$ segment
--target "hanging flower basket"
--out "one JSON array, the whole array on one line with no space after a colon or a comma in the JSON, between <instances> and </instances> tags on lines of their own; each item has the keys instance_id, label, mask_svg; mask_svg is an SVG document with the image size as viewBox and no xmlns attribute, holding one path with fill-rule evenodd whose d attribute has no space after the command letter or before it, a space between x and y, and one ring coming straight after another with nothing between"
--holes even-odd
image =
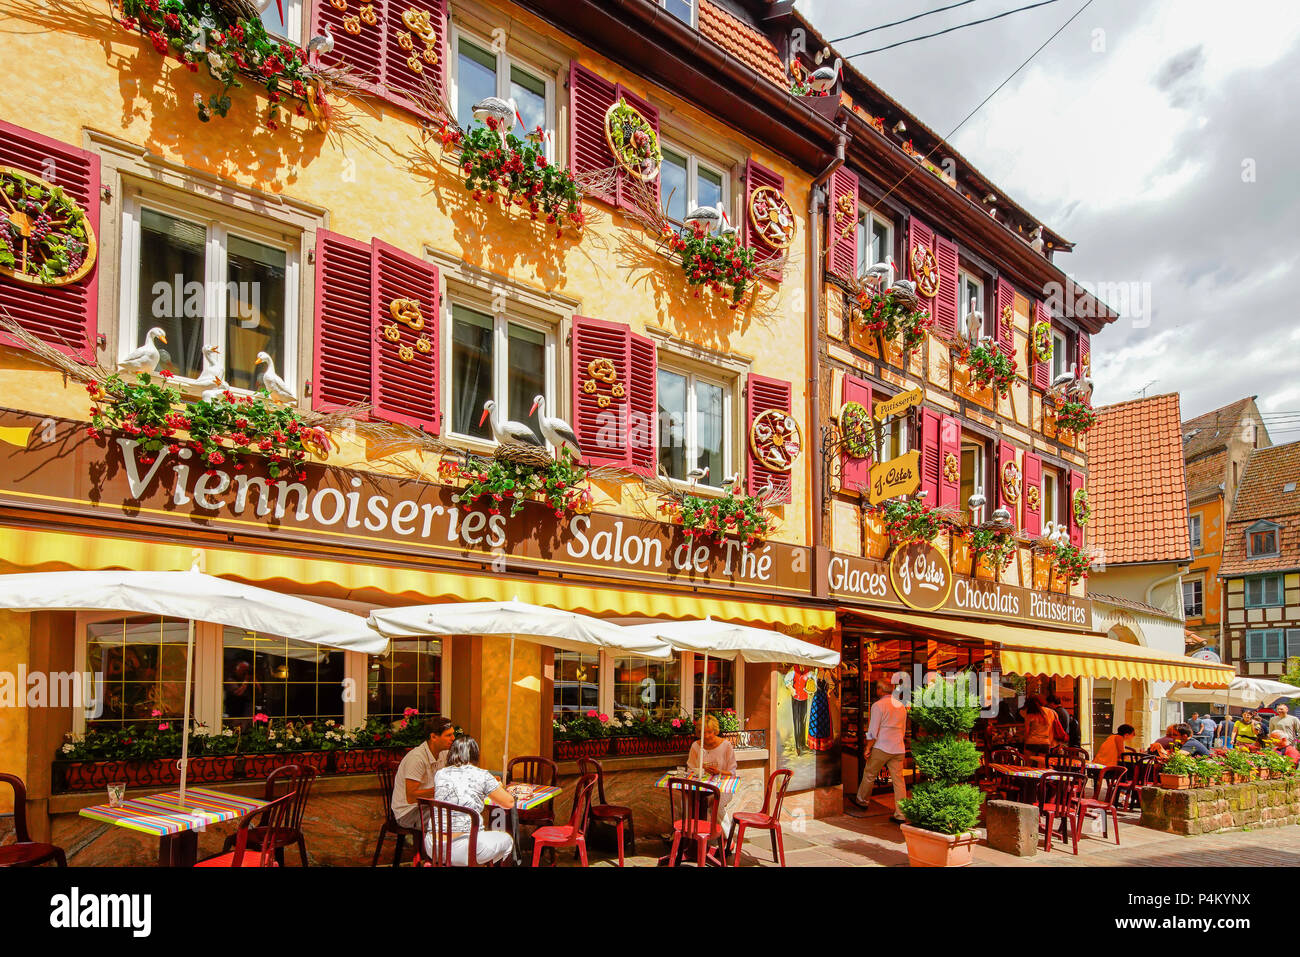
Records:
<instances>
[{"instance_id":1,"label":"hanging flower basket","mask_svg":"<svg viewBox=\"0 0 1300 957\"><path fill-rule=\"evenodd\" d=\"M972 554L977 564L977 575L981 567L991 579L997 579L1010 563L1015 554L1017 544L1014 534L1010 531L976 528L965 533L965 537L969 543Z\"/></svg>"},{"instance_id":2,"label":"hanging flower basket","mask_svg":"<svg viewBox=\"0 0 1300 957\"><path fill-rule=\"evenodd\" d=\"M1068 543L1054 545L1050 553L1053 573L1061 578L1066 585L1073 585L1082 579L1087 577L1091 566L1091 558L1080 549Z\"/></svg>"},{"instance_id":3,"label":"hanging flower basket","mask_svg":"<svg viewBox=\"0 0 1300 957\"><path fill-rule=\"evenodd\" d=\"M666 513L671 521L680 526L688 537L723 544L729 536L737 538L747 547L752 547L767 537L771 528L771 518L764 510L760 500L753 496L737 496L729 491L718 498L686 495L677 500L661 504L659 510Z\"/></svg>"},{"instance_id":4,"label":"hanging flower basket","mask_svg":"<svg viewBox=\"0 0 1300 957\"><path fill-rule=\"evenodd\" d=\"M959 358L969 369L972 386L978 389L993 387L1001 397L1006 397L1015 378L1016 362L1014 358L1005 354L995 345L980 343L973 346L967 345L962 347Z\"/></svg>"},{"instance_id":5,"label":"hanging flower basket","mask_svg":"<svg viewBox=\"0 0 1300 957\"><path fill-rule=\"evenodd\" d=\"M661 237L669 250L677 259L687 283L696 289L697 299L703 289L729 297L732 308L737 308L758 279L758 266L753 250L742 245L735 234L716 235L708 232L699 223L691 223L680 233L666 226Z\"/></svg>"},{"instance_id":6,"label":"hanging flower basket","mask_svg":"<svg viewBox=\"0 0 1300 957\"><path fill-rule=\"evenodd\" d=\"M0 274L20 282L40 286L62 286L78 282L88 276L94 265L97 252L96 239L85 212L63 189L35 176L7 166L0 166Z\"/></svg>"},{"instance_id":7,"label":"hanging flower basket","mask_svg":"<svg viewBox=\"0 0 1300 957\"><path fill-rule=\"evenodd\" d=\"M947 511L924 504L920 499L891 499L870 507L871 512L881 517L890 542L896 547L921 542L931 542L942 532L952 528L952 518Z\"/></svg>"},{"instance_id":8,"label":"hanging flower basket","mask_svg":"<svg viewBox=\"0 0 1300 957\"><path fill-rule=\"evenodd\" d=\"M527 501L538 501L553 511L556 518L563 518L567 515L590 513L592 504L587 467L574 461L569 453L563 451L558 458L552 460L548 454L529 461L518 458L498 457L481 466L464 466L453 463L438 466L440 478L461 480L464 484L452 500L467 508L484 508L491 515L498 515L507 509L512 517L519 513Z\"/></svg>"},{"instance_id":9,"label":"hanging flower basket","mask_svg":"<svg viewBox=\"0 0 1300 957\"><path fill-rule=\"evenodd\" d=\"M1096 424L1097 416L1090 403L1084 400L1066 397L1058 405L1055 415L1057 430L1062 431L1067 431L1078 435L1085 434Z\"/></svg>"},{"instance_id":10,"label":"hanging flower basket","mask_svg":"<svg viewBox=\"0 0 1300 957\"><path fill-rule=\"evenodd\" d=\"M907 355L921 344L933 325L931 315L928 310L917 310L909 303L904 303L893 290L876 291L865 285L860 285L850 301L851 318L865 333L880 335L884 342L891 343L898 341L902 352Z\"/></svg>"}]
</instances>

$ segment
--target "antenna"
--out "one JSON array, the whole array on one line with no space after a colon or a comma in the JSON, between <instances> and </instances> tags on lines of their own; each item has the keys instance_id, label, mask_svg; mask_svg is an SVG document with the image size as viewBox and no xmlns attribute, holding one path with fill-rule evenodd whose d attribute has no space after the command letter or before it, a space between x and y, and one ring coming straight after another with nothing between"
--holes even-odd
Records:
<instances>
[{"instance_id":1,"label":"antenna","mask_svg":"<svg viewBox=\"0 0 1300 957\"><path fill-rule=\"evenodd\" d=\"M1138 390L1137 390L1132 394L1136 396L1139 395L1145 399L1147 392L1152 385L1153 385L1160 380L1151 380Z\"/></svg>"}]
</instances>

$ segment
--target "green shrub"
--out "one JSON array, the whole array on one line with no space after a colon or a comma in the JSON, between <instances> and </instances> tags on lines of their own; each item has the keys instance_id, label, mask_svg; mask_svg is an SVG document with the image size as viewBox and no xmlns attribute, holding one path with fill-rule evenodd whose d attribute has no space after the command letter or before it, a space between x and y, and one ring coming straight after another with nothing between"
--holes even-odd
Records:
<instances>
[{"instance_id":1,"label":"green shrub","mask_svg":"<svg viewBox=\"0 0 1300 957\"><path fill-rule=\"evenodd\" d=\"M976 786L968 784L945 784L935 781L926 781L913 788L912 796L901 803L902 812L914 826L951 835L967 833L977 825L983 796Z\"/></svg>"},{"instance_id":2,"label":"green shrub","mask_svg":"<svg viewBox=\"0 0 1300 957\"><path fill-rule=\"evenodd\" d=\"M959 734L969 733L980 713L979 697L974 693L974 675L964 674L954 679L937 680L926 686L914 690L910 716L914 727L918 727L928 735Z\"/></svg>"},{"instance_id":3,"label":"green shrub","mask_svg":"<svg viewBox=\"0 0 1300 957\"><path fill-rule=\"evenodd\" d=\"M952 680L939 679L913 693L911 719L921 734L914 738L912 750L917 769L929 779L916 785L910 798L900 802L899 809L912 826L946 834L962 834L970 831L977 825L983 796L977 788L967 783L979 766L979 755L973 744L965 738L979 714L979 699L973 692L974 675L964 674Z\"/></svg>"},{"instance_id":4,"label":"green shrub","mask_svg":"<svg viewBox=\"0 0 1300 957\"><path fill-rule=\"evenodd\" d=\"M942 736L937 738L914 739L912 752L917 770L928 780L961 781L970 779L980 766L980 752L972 742L952 736Z\"/></svg>"},{"instance_id":5,"label":"green shrub","mask_svg":"<svg viewBox=\"0 0 1300 957\"><path fill-rule=\"evenodd\" d=\"M1189 776L1193 770L1193 761L1187 753L1180 750L1174 753L1166 762L1160 772L1166 774L1180 776Z\"/></svg>"}]
</instances>

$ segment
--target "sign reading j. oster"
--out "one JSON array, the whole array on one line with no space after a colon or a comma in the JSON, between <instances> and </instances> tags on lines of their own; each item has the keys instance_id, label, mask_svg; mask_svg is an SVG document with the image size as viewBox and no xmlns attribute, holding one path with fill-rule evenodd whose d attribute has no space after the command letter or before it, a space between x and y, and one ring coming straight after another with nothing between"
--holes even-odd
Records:
<instances>
[{"instance_id":1,"label":"sign reading j. oster","mask_svg":"<svg viewBox=\"0 0 1300 957\"><path fill-rule=\"evenodd\" d=\"M873 465L870 470L869 502L873 505L889 499L914 493L920 485L919 465L920 451L912 451L889 461Z\"/></svg>"}]
</instances>

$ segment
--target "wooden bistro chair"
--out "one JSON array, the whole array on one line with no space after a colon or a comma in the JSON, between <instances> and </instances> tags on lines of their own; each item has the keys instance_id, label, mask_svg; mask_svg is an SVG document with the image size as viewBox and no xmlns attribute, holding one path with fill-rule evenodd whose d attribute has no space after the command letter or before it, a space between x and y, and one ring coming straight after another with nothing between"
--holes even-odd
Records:
<instances>
[{"instance_id":1,"label":"wooden bistro chair","mask_svg":"<svg viewBox=\"0 0 1300 957\"><path fill-rule=\"evenodd\" d=\"M669 854L658 863L678 867L680 855L692 842L695 846L697 865L702 867L709 863L726 867L724 839L718 820L720 790L717 786L685 778L671 777L667 787L673 833ZM710 851L710 846L716 843L718 847L717 856Z\"/></svg>"},{"instance_id":2,"label":"wooden bistro chair","mask_svg":"<svg viewBox=\"0 0 1300 957\"><path fill-rule=\"evenodd\" d=\"M995 792L1004 800L1021 801L1025 795L1026 782L1035 783L1032 779L1017 778L997 770L994 774ZM997 748L992 751L990 757L990 765L1004 765L1024 768L1028 763L1024 754L1015 748Z\"/></svg>"},{"instance_id":3,"label":"wooden bistro chair","mask_svg":"<svg viewBox=\"0 0 1300 957\"><path fill-rule=\"evenodd\" d=\"M732 865L739 867L746 829L769 830L774 861L785 867L782 830L780 818L783 801L793 773L786 768L772 772L766 783L763 806L760 812L736 812L733 816L734 845L729 835L728 843L733 847Z\"/></svg>"},{"instance_id":4,"label":"wooden bistro chair","mask_svg":"<svg viewBox=\"0 0 1300 957\"><path fill-rule=\"evenodd\" d=\"M557 762L543 756L532 755L514 758L508 762L505 786L515 783L523 783L539 786L554 787L557 783L559 774ZM555 825L554 799L532 809L518 812L518 821L521 827L525 826L534 827Z\"/></svg>"},{"instance_id":5,"label":"wooden bistro chair","mask_svg":"<svg viewBox=\"0 0 1300 957\"><path fill-rule=\"evenodd\" d=\"M33 842L26 824L26 793L24 781L17 775L0 772L0 782L8 783L13 791L13 815L15 843L0 846L0 867L24 867L37 866L53 860L58 867L67 867L65 853L61 848L52 844Z\"/></svg>"},{"instance_id":6,"label":"wooden bistro chair","mask_svg":"<svg viewBox=\"0 0 1300 957\"><path fill-rule=\"evenodd\" d=\"M1158 780L1159 762L1155 755L1135 752L1124 752L1118 756L1118 766L1125 768L1128 772L1124 785L1124 792L1121 796L1126 810L1141 809L1140 791L1143 787L1155 784Z\"/></svg>"},{"instance_id":7,"label":"wooden bistro chair","mask_svg":"<svg viewBox=\"0 0 1300 957\"><path fill-rule=\"evenodd\" d=\"M1078 818L1076 822L1076 831L1078 830L1084 817L1096 813L1101 814L1103 837L1107 836L1108 819L1114 822L1115 832L1115 844L1120 844L1119 830L1118 803L1121 797L1128 793L1130 789L1128 782L1129 770L1120 766L1108 766L1101 771L1098 779L1101 792L1092 798L1081 797L1078 803Z\"/></svg>"},{"instance_id":8,"label":"wooden bistro chair","mask_svg":"<svg viewBox=\"0 0 1300 957\"><path fill-rule=\"evenodd\" d=\"M254 846L250 833L256 828L266 829L273 834L286 827L292 810L294 796L292 792L273 800L269 803L243 816L233 839L233 849L197 862L195 867L277 867L279 863L276 858L277 844L272 840L261 841L260 846Z\"/></svg>"},{"instance_id":9,"label":"wooden bistro chair","mask_svg":"<svg viewBox=\"0 0 1300 957\"><path fill-rule=\"evenodd\" d=\"M533 832L533 850L532 867L538 867L544 850L552 849L552 863L559 848L576 847L583 868L588 865L585 837L585 831L592 793L597 783L596 775L583 775L576 786L568 825L554 825L541 827Z\"/></svg>"},{"instance_id":10,"label":"wooden bistro chair","mask_svg":"<svg viewBox=\"0 0 1300 957\"><path fill-rule=\"evenodd\" d=\"M424 833L418 828L404 827L398 823L392 811L392 799L398 762L393 761L377 769L384 815L384 821L381 826L371 866L377 866L386 837L391 834L397 839L392 862L392 866L396 867L400 865L406 839L410 837L415 848L415 858L418 864L423 855L423 843Z\"/></svg>"},{"instance_id":11,"label":"wooden bistro chair","mask_svg":"<svg viewBox=\"0 0 1300 957\"><path fill-rule=\"evenodd\" d=\"M633 812L631 807L607 803L604 788L603 767L599 761L589 757L580 757L578 763L581 776L596 775L596 800L590 805L589 814L592 820L600 823L611 824L615 827L618 847L618 859L620 868L624 866L625 838L624 828L626 824L627 838L635 852L635 833L633 819Z\"/></svg>"},{"instance_id":12,"label":"wooden bistro chair","mask_svg":"<svg viewBox=\"0 0 1300 957\"><path fill-rule=\"evenodd\" d=\"M1045 835L1045 852L1051 852L1055 824L1058 819L1061 823L1063 840L1067 840L1066 829L1072 829L1073 851L1077 856L1079 831L1078 825L1079 817L1078 806L1087 777L1077 773L1048 771L1039 779L1038 798L1040 829Z\"/></svg>"},{"instance_id":13,"label":"wooden bistro chair","mask_svg":"<svg viewBox=\"0 0 1300 957\"><path fill-rule=\"evenodd\" d=\"M297 845L302 867L308 867L308 858L302 826L302 819L317 772L309 766L289 764L275 768L267 775L263 798L269 801L281 796L290 797L288 817L282 827L272 828L258 824L249 829L248 838L249 846L258 850L268 840L273 844L272 849L280 866L284 866L284 848ZM238 835L230 835L224 844L223 851L230 851Z\"/></svg>"},{"instance_id":14,"label":"wooden bistro chair","mask_svg":"<svg viewBox=\"0 0 1300 957\"><path fill-rule=\"evenodd\" d=\"M457 805L420 797L417 801L421 823L421 829L416 856L416 866L437 867L467 866L472 867L479 866L477 860L477 843L481 825L481 815L474 810ZM462 832L453 831L453 814L468 814L470 825L466 847L467 858L463 866L452 860L452 845ZM498 866L513 859L513 855L508 855L502 860L491 866ZM429 834L430 847L425 846L424 834Z\"/></svg>"}]
</instances>

